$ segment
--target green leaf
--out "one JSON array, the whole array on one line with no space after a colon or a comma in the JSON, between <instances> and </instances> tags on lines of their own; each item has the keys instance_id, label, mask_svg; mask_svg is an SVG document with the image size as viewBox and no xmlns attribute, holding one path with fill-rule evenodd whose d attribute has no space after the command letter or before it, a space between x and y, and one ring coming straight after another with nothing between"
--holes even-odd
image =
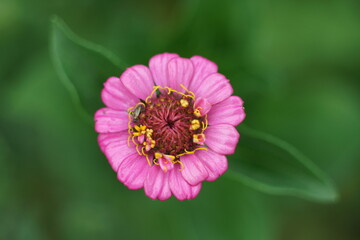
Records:
<instances>
[{"instance_id":1,"label":"green leaf","mask_svg":"<svg viewBox=\"0 0 360 240\"><path fill-rule=\"evenodd\" d=\"M95 111L103 106L100 99L100 95L103 84L109 76L119 76L122 71L126 68L126 65L111 52L101 46L85 40L79 37L73 32L69 28L61 19L56 16L52 18L52 29L50 37L50 49L52 60L58 75L64 85L70 94L72 99L79 111L88 121L92 123L93 115Z\"/></svg>"},{"instance_id":2,"label":"green leaf","mask_svg":"<svg viewBox=\"0 0 360 240\"><path fill-rule=\"evenodd\" d=\"M337 192L329 177L310 160L289 143L268 134L264 133L243 126L238 128L241 136L237 151L239 158L235 159L236 155L230 156L229 169L227 176L231 178L256 189L270 194L295 196L322 202L335 202L338 198Z\"/></svg>"}]
</instances>

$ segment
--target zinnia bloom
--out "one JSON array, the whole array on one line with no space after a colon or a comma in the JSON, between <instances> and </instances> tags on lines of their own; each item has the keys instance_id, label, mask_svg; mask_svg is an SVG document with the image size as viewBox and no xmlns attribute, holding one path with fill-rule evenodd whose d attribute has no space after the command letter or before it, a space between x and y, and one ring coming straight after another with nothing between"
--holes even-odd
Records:
<instances>
[{"instance_id":1,"label":"zinnia bloom","mask_svg":"<svg viewBox=\"0 0 360 240\"><path fill-rule=\"evenodd\" d=\"M189 59L183 58L176 54L166 53L154 56L150 59L149 66L137 65L127 68L120 78L111 76L106 82L101 95L103 101L107 107L98 110L95 115L95 129L99 134L98 141L101 148L120 181L130 189L139 189L144 188L145 194L152 199L166 200L173 195L180 200L192 199L198 195L202 185L202 181L214 181L227 170L228 165L225 155L233 154L239 139L239 134L235 128L245 117L242 100L236 96L232 96L233 90L228 79L218 72L217 65L209 60L199 56L194 56Z\"/></svg>"}]
</instances>

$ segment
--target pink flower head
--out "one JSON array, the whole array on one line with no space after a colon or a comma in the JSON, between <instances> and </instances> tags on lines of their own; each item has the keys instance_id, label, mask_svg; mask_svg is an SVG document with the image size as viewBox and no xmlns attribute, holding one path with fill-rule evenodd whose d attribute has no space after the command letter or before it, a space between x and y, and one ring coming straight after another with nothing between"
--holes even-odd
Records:
<instances>
[{"instance_id":1,"label":"pink flower head","mask_svg":"<svg viewBox=\"0 0 360 240\"><path fill-rule=\"evenodd\" d=\"M137 189L144 188L145 194L152 199L166 200L173 195L180 200L192 199L198 195L204 180L214 181L227 170L228 165L225 155L234 153L240 135L235 128L245 117L242 100L236 96L232 96L233 90L227 78L218 72L217 65L209 60L199 56L194 56L189 59L183 58L176 54L164 53L150 58L149 67L142 65L136 65L126 69L120 78L111 77L105 82L101 97L107 107L98 110L95 115L95 129L99 134L98 141L101 148L120 181L130 189Z\"/></svg>"}]
</instances>

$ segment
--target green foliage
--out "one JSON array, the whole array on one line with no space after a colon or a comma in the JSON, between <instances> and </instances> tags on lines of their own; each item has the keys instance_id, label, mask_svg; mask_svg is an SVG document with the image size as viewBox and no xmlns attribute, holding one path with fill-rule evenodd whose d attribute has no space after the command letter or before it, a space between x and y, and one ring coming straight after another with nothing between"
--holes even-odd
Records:
<instances>
[{"instance_id":1,"label":"green foliage","mask_svg":"<svg viewBox=\"0 0 360 240\"><path fill-rule=\"evenodd\" d=\"M272 194L297 196L317 201L332 202L337 200L337 193L329 177L299 151L288 143L271 135L254 130L247 127L242 126L238 128L241 135L241 140L238 146L238 154L230 158L230 169L228 176L258 190Z\"/></svg>"},{"instance_id":2,"label":"green foliage","mask_svg":"<svg viewBox=\"0 0 360 240\"><path fill-rule=\"evenodd\" d=\"M100 94L102 84L109 76L116 76L127 67L111 52L100 46L80 38L70 30L62 20L57 17L52 17L51 48L52 59L57 72L61 80L71 96L79 111L89 122L92 122L92 117L95 111L101 107Z\"/></svg>"}]
</instances>

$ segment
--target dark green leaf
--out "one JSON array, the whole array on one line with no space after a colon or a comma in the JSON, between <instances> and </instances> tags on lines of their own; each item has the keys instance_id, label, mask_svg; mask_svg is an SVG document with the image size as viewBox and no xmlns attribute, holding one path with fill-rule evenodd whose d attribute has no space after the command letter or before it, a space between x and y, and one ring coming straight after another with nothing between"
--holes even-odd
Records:
<instances>
[{"instance_id":1,"label":"dark green leaf","mask_svg":"<svg viewBox=\"0 0 360 240\"><path fill-rule=\"evenodd\" d=\"M59 76L64 85L70 94L79 111L90 121L92 121L92 117L95 111L103 105L100 99L100 94L103 84L109 76L119 76L122 71L127 67L111 52L99 45L87 41L79 37L69 29L65 23L59 17L53 17L52 22L52 28L50 40L51 44L51 55L54 65Z\"/></svg>"},{"instance_id":2,"label":"dark green leaf","mask_svg":"<svg viewBox=\"0 0 360 240\"><path fill-rule=\"evenodd\" d=\"M336 190L333 185L328 176L323 172L312 162L294 147L288 143L271 135L264 133L242 126L239 131L241 135L241 140L238 146L237 152L240 157L236 159L234 154L230 159L228 176L258 190L272 194L296 196L316 201L331 202L336 201L338 197Z\"/></svg>"}]
</instances>

